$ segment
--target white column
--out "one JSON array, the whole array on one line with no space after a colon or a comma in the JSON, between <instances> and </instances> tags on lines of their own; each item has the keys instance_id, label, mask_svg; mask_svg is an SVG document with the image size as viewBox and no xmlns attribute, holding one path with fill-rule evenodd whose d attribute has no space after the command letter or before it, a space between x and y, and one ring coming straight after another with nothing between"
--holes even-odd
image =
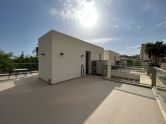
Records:
<instances>
[{"instance_id":1,"label":"white column","mask_svg":"<svg viewBox=\"0 0 166 124\"><path fill-rule=\"evenodd\" d=\"M111 78L111 61L107 61L107 74L106 78L109 79Z\"/></svg>"}]
</instances>

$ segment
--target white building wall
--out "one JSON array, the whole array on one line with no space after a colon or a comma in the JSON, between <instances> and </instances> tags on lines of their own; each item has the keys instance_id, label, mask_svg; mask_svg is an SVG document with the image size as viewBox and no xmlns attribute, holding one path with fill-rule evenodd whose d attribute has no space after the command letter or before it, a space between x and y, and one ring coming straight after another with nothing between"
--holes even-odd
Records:
<instances>
[{"instance_id":1,"label":"white building wall","mask_svg":"<svg viewBox=\"0 0 166 124\"><path fill-rule=\"evenodd\" d=\"M120 61L120 55L117 53L113 51L109 50L105 50L104 53L104 60L110 60L113 65L114 63L115 65L116 61Z\"/></svg>"},{"instance_id":2,"label":"white building wall","mask_svg":"<svg viewBox=\"0 0 166 124\"><path fill-rule=\"evenodd\" d=\"M86 51L90 51L91 53L91 60L99 60L101 54L101 58L102 60L103 56L104 49L95 45L90 44L88 43L72 37L55 31L51 31L48 33L52 34L52 38L51 42L52 46L52 54L51 56L52 60L50 59L52 63L51 65L51 69L50 68L47 70L51 70L51 79L51 83L56 83L60 82L81 76L81 66L83 63L84 67L85 72L86 72L85 67L85 53ZM89 65L89 70L91 70L91 66L90 66ZM64 55L60 55L60 53L64 53ZM39 61L43 61L41 58ZM82 58L81 55L84 55ZM42 68L44 67L39 66ZM91 71L88 72L91 73ZM44 46L47 47L49 46ZM45 69L40 69L43 70ZM45 73L44 71L43 73ZM91 65L91 62L90 64Z\"/></svg>"},{"instance_id":3,"label":"white building wall","mask_svg":"<svg viewBox=\"0 0 166 124\"><path fill-rule=\"evenodd\" d=\"M51 74L52 74L51 70L52 68L51 64L52 66L52 37L51 33L48 33L43 36L39 38L39 43L38 41L39 49L39 72L40 78L46 81L48 81L52 78ZM43 54L45 55L42 55Z\"/></svg>"},{"instance_id":4,"label":"white building wall","mask_svg":"<svg viewBox=\"0 0 166 124\"><path fill-rule=\"evenodd\" d=\"M107 51L106 49L104 52L104 60L110 60L109 53L108 49Z\"/></svg>"}]
</instances>

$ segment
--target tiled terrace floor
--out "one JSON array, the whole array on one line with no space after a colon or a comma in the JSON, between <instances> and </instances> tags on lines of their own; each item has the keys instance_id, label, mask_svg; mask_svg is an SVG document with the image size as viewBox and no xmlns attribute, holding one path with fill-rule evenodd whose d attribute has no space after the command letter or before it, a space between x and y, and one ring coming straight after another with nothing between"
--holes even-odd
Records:
<instances>
[{"instance_id":1,"label":"tiled terrace floor","mask_svg":"<svg viewBox=\"0 0 166 124\"><path fill-rule=\"evenodd\" d=\"M39 80L37 76L33 76L19 81L2 82L0 93L0 124L134 124L165 124L165 122L161 112L154 97L151 89L130 85L104 80L100 77L96 76L88 76L81 78L79 78L68 81L54 85L48 85L46 82ZM5 90L5 86L10 88Z\"/></svg>"}]
</instances>

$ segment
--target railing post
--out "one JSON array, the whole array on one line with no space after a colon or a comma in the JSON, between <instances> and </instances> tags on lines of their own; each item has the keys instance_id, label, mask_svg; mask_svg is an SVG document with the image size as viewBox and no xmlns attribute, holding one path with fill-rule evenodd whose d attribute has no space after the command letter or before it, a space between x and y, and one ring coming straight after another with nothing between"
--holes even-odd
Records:
<instances>
[{"instance_id":1,"label":"railing post","mask_svg":"<svg viewBox=\"0 0 166 124\"><path fill-rule=\"evenodd\" d=\"M107 74L106 78L109 79L111 78L111 63L112 62L108 61L107 66Z\"/></svg>"},{"instance_id":2,"label":"railing post","mask_svg":"<svg viewBox=\"0 0 166 124\"><path fill-rule=\"evenodd\" d=\"M153 66L152 68L152 87L155 86L156 86L156 70Z\"/></svg>"},{"instance_id":3,"label":"railing post","mask_svg":"<svg viewBox=\"0 0 166 124\"><path fill-rule=\"evenodd\" d=\"M152 68L154 67L150 66L147 66L146 73L147 71L147 75L153 74L152 73Z\"/></svg>"}]
</instances>

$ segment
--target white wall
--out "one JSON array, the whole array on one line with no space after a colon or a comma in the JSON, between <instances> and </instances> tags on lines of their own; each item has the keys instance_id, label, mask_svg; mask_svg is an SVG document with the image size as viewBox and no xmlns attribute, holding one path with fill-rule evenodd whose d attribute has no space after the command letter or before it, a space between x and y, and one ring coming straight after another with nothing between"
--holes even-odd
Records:
<instances>
[{"instance_id":1,"label":"white wall","mask_svg":"<svg viewBox=\"0 0 166 124\"><path fill-rule=\"evenodd\" d=\"M52 71L52 60L51 62L52 58L52 37L51 32L48 33L44 35L45 36L40 37L38 41L39 49L39 72L40 78L46 81L48 81L52 78L51 73L52 75L51 69ZM41 55L41 54L45 54L46 55Z\"/></svg>"},{"instance_id":2,"label":"white wall","mask_svg":"<svg viewBox=\"0 0 166 124\"><path fill-rule=\"evenodd\" d=\"M45 80L46 78L44 76L49 77L51 76L51 83L56 83L60 82L81 76L81 65L83 64L85 70L85 53L86 51L90 51L91 53L91 60L99 60L99 57L101 53L101 58L102 60L103 56L104 49L95 45L90 44L88 43L72 37L55 31L52 31L48 33L52 35L52 43L46 41L48 41L47 37L46 39L40 42L48 42L46 43L50 44L50 45L44 45L44 46L39 49L49 49L48 51L49 51L53 52L51 53L48 58L51 56L52 59L48 59L50 60L51 60L51 69L49 67L48 70L51 70L51 75L50 72L49 74L48 72L49 76L46 74L44 75L45 71L46 68L42 66L39 67L44 69L41 69L40 70L39 76L41 73L43 76ZM48 62L48 60L38 59L40 60L38 61L44 61ZM51 44L52 48L52 51L51 49L50 51L50 46ZM60 55L61 52L65 54L64 55ZM89 67L90 69L88 70L91 70L91 66ZM43 70L44 72L41 72L41 70ZM82 58L81 55L84 55ZM88 72L91 73L91 71ZM41 46L40 44L39 47ZM43 63L45 62L40 62Z\"/></svg>"},{"instance_id":3,"label":"white wall","mask_svg":"<svg viewBox=\"0 0 166 124\"><path fill-rule=\"evenodd\" d=\"M114 63L115 65L116 61L120 61L120 55L117 53L113 51L107 50L105 50L104 53L104 60L110 60L113 65Z\"/></svg>"}]
</instances>

